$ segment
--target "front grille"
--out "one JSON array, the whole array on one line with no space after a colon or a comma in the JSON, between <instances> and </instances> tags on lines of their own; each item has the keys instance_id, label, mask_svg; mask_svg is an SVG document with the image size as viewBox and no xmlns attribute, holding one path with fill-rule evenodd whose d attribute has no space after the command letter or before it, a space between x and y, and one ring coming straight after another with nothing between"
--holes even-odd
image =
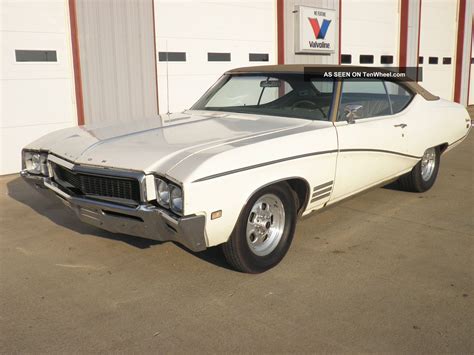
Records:
<instances>
[{"instance_id":1,"label":"front grille","mask_svg":"<svg viewBox=\"0 0 474 355\"><path fill-rule=\"evenodd\" d=\"M131 201L138 203L140 202L140 186L137 179L91 174L73 171L56 164L52 164L55 181L61 186L75 193L73 194L90 196L98 198L113 199L117 199Z\"/></svg>"}]
</instances>

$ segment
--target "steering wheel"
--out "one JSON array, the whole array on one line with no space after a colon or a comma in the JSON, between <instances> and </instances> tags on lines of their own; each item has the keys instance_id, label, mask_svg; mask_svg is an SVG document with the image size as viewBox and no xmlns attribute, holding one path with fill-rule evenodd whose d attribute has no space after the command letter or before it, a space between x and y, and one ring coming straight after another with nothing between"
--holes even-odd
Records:
<instances>
[{"instance_id":1,"label":"steering wheel","mask_svg":"<svg viewBox=\"0 0 474 355\"><path fill-rule=\"evenodd\" d=\"M316 104L313 102L309 100L302 100L295 102L292 106L291 105L292 109L300 108L315 109L319 110L325 118L327 117L323 110Z\"/></svg>"}]
</instances>

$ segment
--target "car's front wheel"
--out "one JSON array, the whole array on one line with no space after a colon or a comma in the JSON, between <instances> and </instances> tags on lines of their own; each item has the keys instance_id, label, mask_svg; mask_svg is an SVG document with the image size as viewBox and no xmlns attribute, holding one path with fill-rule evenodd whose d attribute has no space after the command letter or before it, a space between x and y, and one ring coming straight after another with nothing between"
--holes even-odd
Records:
<instances>
[{"instance_id":1,"label":"car's front wheel","mask_svg":"<svg viewBox=\"0 0 474 355\"><path fill-rule=\"evenodd\" d=\"M404 190L415 192L424 192L430 189L434 184L438 174L440 161L440 151L439 147L433 147L426 150L422 158L409 173L403 176L399 179L401 185Z\"/></svg>"},{"instance_id":2,"label":"car's front wheel","mask_svg":"<svg viewBox=\"0 0 474 355\"><path fill-rule=\"evenodd\" d=\"M283 183L264 188L258 192L251 198L243 209L238 221L228 242L223 245L224 254L230 265L237 270L248 273L260 273L273 267L281 261L287 252L293 239L297 214L296 209L296 198L289 186Z\"/></svg>"}]
</instances>

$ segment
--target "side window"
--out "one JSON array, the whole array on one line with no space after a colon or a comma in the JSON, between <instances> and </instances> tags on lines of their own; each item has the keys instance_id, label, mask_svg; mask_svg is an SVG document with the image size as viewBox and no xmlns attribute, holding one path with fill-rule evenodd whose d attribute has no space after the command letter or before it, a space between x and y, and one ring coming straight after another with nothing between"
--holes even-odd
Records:
<instances>
[{"instance_id":1,"label":"side window","mask_svg":"<svg viewBox=\"0 0 474 355\"><path fill-rule=\"evenodd\" d=\"M414 95L402 86L398 84L393 82L387 81L385 83L387 91L391 101L393 114L395 114L401 111L409 104L412 99Z\"/></svg>"},{"instance_id":2,"label":"side window","mask_svg":"<svg viewBox=\"0 0 474 355\"><path fill-rule=\"evenodd\" d=\"M341 120L354 119L354 120L380 116L389 115L391 114L390 104L384 84L381 80L372 80L348 79L343 81L341 100L339 110L338 119Z\"/></svg>"}]
</instances>

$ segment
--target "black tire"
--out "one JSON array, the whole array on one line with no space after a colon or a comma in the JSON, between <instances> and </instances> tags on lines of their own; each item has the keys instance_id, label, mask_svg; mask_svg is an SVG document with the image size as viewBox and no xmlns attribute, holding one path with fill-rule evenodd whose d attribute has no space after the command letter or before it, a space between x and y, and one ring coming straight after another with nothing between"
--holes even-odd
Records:
<instances>
[{"instance_id":1,"label":"black tire","mask_svg":"<svg viewBox=\"0 0 474 355\"><path fill-rule=\"evenodd\" d=\"M430 189L434 184L438 174L440 162L440 151L439 147L434 147L435 155L435 165L429 179L425 180L422 175L422 167L423 157L415 166L410 172L406 174L399 178L400 184L403 190L413 192L424 192ZM429 149L425 153L426 153Z\"/></svg>"},{"instance_id":2,"label":"black tire","mask_svg":"<svg viewBox=\"0 0 474 355\"><path fill-rule=\"evenodd\" d=\"M297 216L297 198L293 191L286 183L282 183L263 188L252 197L244 207L229 239L223 246L223 252L228 263L235 269L242 272L255 274L263 272L277 265L283 258L286 254L291 244L294 234ZM283 232L276 247L267 255L261 256L254 253L249 245L247 234L247 225L253 207L259 199L270 194L279 198L284 208L284 221Z\"/></svg>"}]
</instances>

